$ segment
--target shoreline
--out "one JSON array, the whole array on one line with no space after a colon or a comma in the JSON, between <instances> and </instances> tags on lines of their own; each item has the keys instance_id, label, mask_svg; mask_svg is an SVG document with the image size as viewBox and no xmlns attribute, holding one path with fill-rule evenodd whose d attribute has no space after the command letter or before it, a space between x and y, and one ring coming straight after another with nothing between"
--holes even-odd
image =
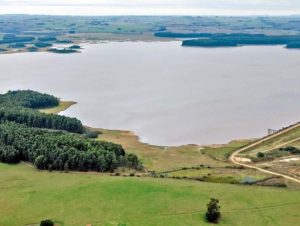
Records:
<instances>
[{"instance_id":1,"label":"shoreline","mask_svg":"<svg viewBox=\"0 0 300 226\"><path fill-rule=\"evenodd\" d=\"M101 128L95 128L90 126L84 125L87 131L95 131L99 132L95 140L109 142L121 145L127 153L131 153L137 155L143 164L146 173L151 176L158 177L171 177L174 179L195 179L193 175L199 173L197 169L205 169L210 172L206 175L199 176L200 180L221 183L233 183L227 178L233 178L232 174L239 177L244 176L251 176L255 175L259 172L268 175L279 176L280 178L274 181L275 184L286 179L289 181L300 183L299 178L291 179L293 176L285 172L283 173L266 169L263 167L245 163L238 159L238 154L244 150L270 139L291 130L295 127L299 127L300 121L291 126L285 128L265 137L254 139L234 140L226 144L205 145L198 145L194 144L175 146L162 146L147 144L142 142L137 134L131 131L119 130L112 130ZM59 106L52 108L44 109L39 111L52 114L57 114L63 112L72 106L77 103L73 101L64 101L60 100ZM172 172L180 172L181 177L175 174ZM124 169L120 169L119 174L125 172ZM269 180L273 180L267 177Z\"/></svg>"},{"instance_id":2,"label":"shoreline","mask_svg":"<svg viewBox=\"0 0 300 226\"><path fill-rule=\"evenodd\" d=\"M70 36L74 39L70 39L73 41L71 44L78 45L82 45L86 44L90 45L99 44L104 44L112 42L121 42L119 43L126 42L181 42L185 39L179 38L157 37L153 35L139 35L125 36L125 37L120 34L119 33L120 37L114 38L110 35L116 35L108 33L107 36L109 37L101 37L93 38L94 33L84 33L77 36ZM207 49L224 48L235 48L242 47L257 46L264 47L279 46L285 49L290 50L300 50L300 47L296 48L289 48L283 44L258 44L248 45L226 46L201 46L183 45L181 44L182 47L187 48L203 48ZM29 51L28 46L23 48L16 48L14 49L6 47L4 51L0 51L0 55L4 54L27 53L37 53L46 52L55 53L50 51L49 52L49 48L39 48L35 51ZM69 54L67 53L57 53L58 54ZM79 52L74 53L81 53L81 51L77 51ZM71 37L66 35L65 37ZM98 34L94 34L97 36ZM0 47L1 50L1 44Z\"/></svg>"},{"instance_id":3,"label":"shoreline","mask_svg":"<svg viewBox=\"0 0 300 226\"><path fill-rule=\"evenodd\" d=\"M83 33L76 36L74 35L65 35L66 38L69 38L74 42L69 45L79 45L90 44L88 45L115 42L161 42L180 41L180 40L169 38L163 38L155 37L155 36L151 34L137 35L131 35L124 36L123 34L119 34L119 36L115 37L116 34L106 33L107 34L89 33ZM47 48L38 48L38 50L34 51L30 51L25 47L23 48L17 48L13 49L9 48L4 48L7 50L5 51L0 51L0 55L3 54L26 53L45 52L49 52ZM1 49L1 44L0 47Z\"/></svg>"},{"instance_id":4,"label":"shoreline","mask_svg":"<svg viewBox=\"0 0 300 226\"><path fill-rule=\"evenodd\" d=\"M205 145L191 144L175 146L162 146L143 143L140 139L138 135L131 131L121 130L112 130L101 128L95 128L90 126L84 125L85 128L91 131L99 131L99 136L94 139L101 141L105 141L120 144L129 153L137 154L142 161L148 171L163 172L167 170L190 167L196 167L200 165L208 165L211 167L219 167L222 165L232 166L232 163L225 161L219 161L219 158L206 153L208 149L219 150L223 148L228 150L234 147L241 147L253 141L254 140L248 139L238 140L232 141L226 144L217 144ZM54 108L45 110L43 108L42 112L56 114L58 114L66 110L75 104L77 102L69 101L60 101L60 105Z\"/></svg>"},{"instance_id":5,"label":"shoreline","mask_svg":"<svg viewBox=\"0 0 300 226\"><path fill-rule=\"evenodd\" d=\"M91 131L99 131L100 135L107 134L121 134L125 136L129 137L135 140L140 144L155 147L159 147L160 149L177 148L181 147L192 146L200 148L206 147L211 148L219 148L227 145L233 142L239 142L254 141L260 138L250 138L234 139L228 142L229 143L211 144L194 144L170 145L160 145L152 144L141 141L141 139L139 135L132 131L128 130L113 129L99 128L87 125L84 125L85 128ZM60 102L59 106L52 108L40 109L38 110L44 113L57 114L61 113L65 111L74 105L78 103L74 101L60 101Z\"/></svg>"}]
</instances>

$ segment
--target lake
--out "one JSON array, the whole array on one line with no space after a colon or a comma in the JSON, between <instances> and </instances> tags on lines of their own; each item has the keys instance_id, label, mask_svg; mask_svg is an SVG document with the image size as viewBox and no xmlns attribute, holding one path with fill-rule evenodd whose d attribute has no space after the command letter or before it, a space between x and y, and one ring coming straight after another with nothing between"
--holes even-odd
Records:
<instances>
[{"instance_id":1,"label":"lake","mask_svg":"<svg viewBox=\"0 0 300 226\"><path fill-rule=\"evenodd\" d=\"M281 46L254 46L231 48L195 48L181 47L179 42L112 42L104 44L85 45L82 53L62 55L50 53L25 53L5 55L0 55L0 91L3 93L10 89L31 89L52 94L66 100L73 100L79 103L66 111L65 115L77 117L87 125L100 128L130 130L140 136L143 142L161 145L176 145L193 143L202 144L224 143L234 139L259 137L266 135L269 128L278 129L300 120L300 50L286 50Z\"/></svg>"}]
</instances>

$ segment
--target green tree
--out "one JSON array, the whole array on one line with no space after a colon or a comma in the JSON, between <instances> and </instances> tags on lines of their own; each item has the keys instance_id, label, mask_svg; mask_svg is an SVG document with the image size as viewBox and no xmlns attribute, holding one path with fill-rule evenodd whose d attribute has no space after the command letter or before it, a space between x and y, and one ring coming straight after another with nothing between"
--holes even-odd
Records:
<instances>
[{"instance_id":1,"label":"green tree","mask_svg":"<svg viewBox=\"0 0 300 226\"><path fill-rule=\"evenodd\" d=\"M44 155L40 155L35 159L34 164L38 169L46 169L47 164L48 166L47 161L47 157Z\"/></svg>"},{"instance_id":2,"label":"green tree","mask_svg":"<svg viewBox=\"0 0 300 226\"><path fill-rule=\"evenodd\" d=\"M219 202L219 200L213 198L212 197L210 201L207 205L207 211L205 215L208 222L214 223L218 223L219 220L221 216Z\"/></svg>"},{"instance_id":3,"label":"green tree","mask_svg":"<svg viewBox=\"0 0 300 226\"><path fill-rule=\"evenodd\" d=\"M129 167L136 168L137 168L137 167L139 163L137 156L135 154L129 153L131 154L128 154L127 158Z\"/></svg>"},{"instance_id":4,"label":"green tree","mask_svg":"<svg viewBox=\"0 0 300 226\"><path fill-rule=\"evenodd\" d=\"M47 220L43 220L40 222L40 226L54 226L54 222L52 220L46 219Z\"/></svg>"}]
</instances>

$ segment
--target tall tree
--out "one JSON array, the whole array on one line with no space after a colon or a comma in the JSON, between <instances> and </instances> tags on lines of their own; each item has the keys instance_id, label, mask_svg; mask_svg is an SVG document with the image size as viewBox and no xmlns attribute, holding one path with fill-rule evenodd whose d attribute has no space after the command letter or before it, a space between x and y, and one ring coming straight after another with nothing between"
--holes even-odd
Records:
<instances>
[{"instance_id":1,"label":"tall tree","mask_svg":"<svg viewBox=\"0 0 300 226\"><path fill-rule=\"evenodd\" d=\"M215 199L213 197L207 205L207 211L205 215L208 222L214 223L218 223L221 216L219 201L218 199Z\"/></svg>"}]
</instances>

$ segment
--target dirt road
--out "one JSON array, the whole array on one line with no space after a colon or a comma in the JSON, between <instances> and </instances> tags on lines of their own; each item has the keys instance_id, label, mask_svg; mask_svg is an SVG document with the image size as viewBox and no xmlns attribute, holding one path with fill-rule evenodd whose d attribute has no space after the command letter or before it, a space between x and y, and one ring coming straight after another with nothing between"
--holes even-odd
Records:
<instances>
[{"instance_id":1,"label":"dirt road","mask_svg":"<svg viewBox=\"0 0 300 226\"><path fill-rule=\"evenodd\" d=\"M250 164L242 163L238 161L236 156L242 152L248 150L248 149L260 144L271 139L281 135L300 126L300 123L298 123L294 125L264 138L247 146L239 149L232 153L229 159L232 163L249 168L259 170L259 171L273 175L280 176L284 178L292 181L298 183L300 183L300 180L295 178L281 173L277 173L272 171L261 168ZM283 146L287 144L297 140L300 139L300 138L299 138L292 140L281 145Z\"/></svg>"}]
</instances>

